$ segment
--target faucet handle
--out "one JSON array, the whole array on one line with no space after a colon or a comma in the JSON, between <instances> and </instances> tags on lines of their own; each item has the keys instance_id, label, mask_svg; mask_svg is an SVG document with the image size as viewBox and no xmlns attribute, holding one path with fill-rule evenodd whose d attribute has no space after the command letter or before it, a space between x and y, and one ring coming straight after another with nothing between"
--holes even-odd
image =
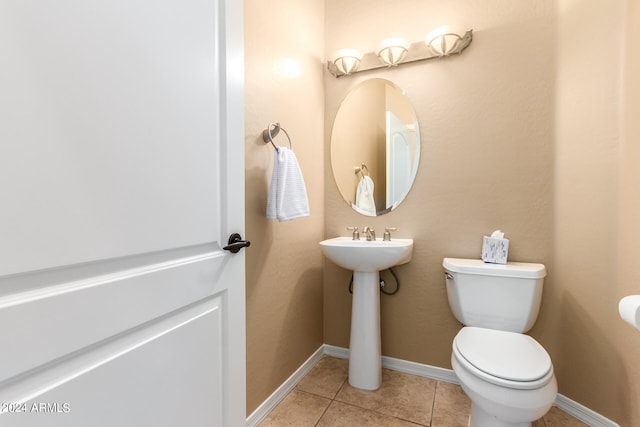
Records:
<instances>
[{"instance_id":1,"label":"faucet handle","mask_svg":"<svg viewBox=\"0 0 640 427\"><path fill-rule=\"evenodd\" d=\"M383 241L391 241L391 236L390 232L392 231L396 231L399 229L395 227L385 227L385 230L383 236Z\"/></svg>"},{"instance_id":2,"label":"faucet handle","mask_svg":"<svg viewBox=\"0 0 640 427\"><path fill-rule=\"evenodd\" d=\"M360 238L358 228L357 226L352 226L350 227L346 227L347 230L353 230L353 234L352 239L355 240L360 240Z\"/></svg>"}]
</instances>

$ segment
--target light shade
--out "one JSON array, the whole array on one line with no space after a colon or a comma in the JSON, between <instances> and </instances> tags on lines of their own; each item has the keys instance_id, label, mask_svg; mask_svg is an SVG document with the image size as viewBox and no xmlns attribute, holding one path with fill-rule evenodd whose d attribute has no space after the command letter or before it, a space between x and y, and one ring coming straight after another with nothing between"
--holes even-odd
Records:
<instances>
[{"instance_id":1,"label":"light shade","mask_svg":"<svg viewBox=\"0 0 640 427\"><path fill-rule=\"evenodd\" d=\"M436 55L443 56L449 55L457 45L461 38L459 35L451 31L447 25L436 28L428 34L425 41L429 47Z\"/></svg>"},{"instance_id":2,"label":"light shade","mask_svg":"<svg viewBox=\"0 0 640 427\"><path fill-rule=\"evenodd\" d=\"M397 38L389 38L382 41L378 46L376 50L376 53L383 62L389 66L395 66L403 59L407 52L410 44L405 39Z\"/></svg>"},{"instance_id":3,"label":"light shade","mask_svg":"<svg viewBox=\"0 0 640 427\"><path fill-rule=\"evenodd\" d=\"M342 74L348 75L357 70L359 64L362 57L362 53L354 49L341 49L334 54L334 58L332 62L338 69Z\"/></svg>"}]
</instances>

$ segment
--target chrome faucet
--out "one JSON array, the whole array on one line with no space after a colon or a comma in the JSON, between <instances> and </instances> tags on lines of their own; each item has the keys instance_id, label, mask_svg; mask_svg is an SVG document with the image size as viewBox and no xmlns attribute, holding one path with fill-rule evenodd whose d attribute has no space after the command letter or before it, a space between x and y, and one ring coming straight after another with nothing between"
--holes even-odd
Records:
<instances>
[{"instance_id":1,"label":"chrome faucet","mask_svg":"<svg viewBox=\"0 0 640 427\"><path fill-rule=\"evenodd\" d=\"M365 234L367 242L368 241L374 241L376 240L375 231L373 228L366 226L363 229L363 233Z\"/></svg>"}]
</instances>

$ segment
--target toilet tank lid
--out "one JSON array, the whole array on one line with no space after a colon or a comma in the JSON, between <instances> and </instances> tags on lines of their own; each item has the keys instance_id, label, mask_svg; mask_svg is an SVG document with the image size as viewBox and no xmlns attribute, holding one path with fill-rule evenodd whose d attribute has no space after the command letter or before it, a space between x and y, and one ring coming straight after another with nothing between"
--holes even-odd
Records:
<instances>
[{"instance_id":1,"label":"toilet tank lid","mask_svg":"<svg viewBox=\"0 0 640 427\"><path fill-rule=\"evenodd\" d=\"M533 263L509 262L506 264L500 264L486 263L481 260L476 259L445 258L443 262L443 266L447 271L459 273L463 273L504 277L537 278L542 278L546 276L546 269L543 264Z\"/></svg>"}]
</instances>

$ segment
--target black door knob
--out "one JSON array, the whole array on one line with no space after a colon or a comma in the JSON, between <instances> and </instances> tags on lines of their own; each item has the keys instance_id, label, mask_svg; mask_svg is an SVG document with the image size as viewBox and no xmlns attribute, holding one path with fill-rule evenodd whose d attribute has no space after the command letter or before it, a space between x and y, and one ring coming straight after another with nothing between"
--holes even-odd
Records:
<instances>
[{"instance_id":1,"label":"black door knob","mask_svg":"<svg viewBox=\"0 0 640 427\"><path fill-rule=\"evenodd\" d=\"M250 241L242 239L242 236L238 233L232 233L228 240L228 245L222 248L233 253L239 252L242 248L250 246Z\"/></svg>"}]
</instances>

